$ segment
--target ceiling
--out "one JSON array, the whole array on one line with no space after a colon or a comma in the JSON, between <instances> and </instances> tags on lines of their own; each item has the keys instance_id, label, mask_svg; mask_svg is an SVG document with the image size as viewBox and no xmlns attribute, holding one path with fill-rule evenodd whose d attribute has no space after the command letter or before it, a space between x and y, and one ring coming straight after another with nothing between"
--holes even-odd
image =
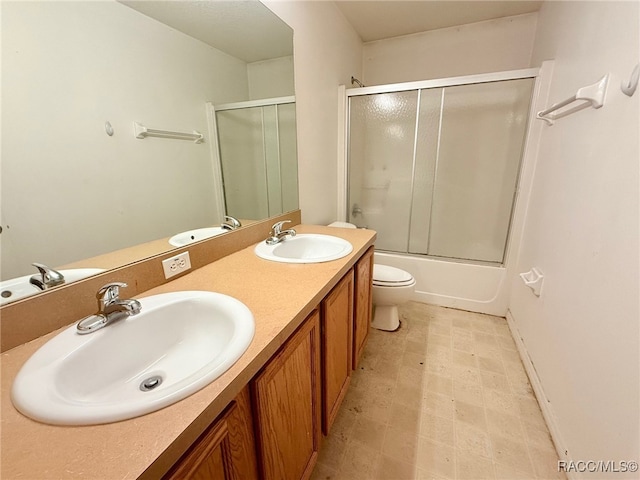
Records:
<instances>
[{"instance_id":1,"label":"ceiling","mask_svg":"<svg viewBox=\"0 0 640 480\"><path fill-rule=\"evenodd\" d=\"M261 3L256 1L233 0L221 1L195 0L117 0L141 13L248 63L291 55L293 54L292 29Z\"/></svg>"},{"instance_id":2,"label":"ceiling","mask_svg":"<svg viewBox=\"0 0 640 480\"><path fill-rule=\"evenodd\" d=\"M539 11L543 1L486 1L482 0L468 1L451 0L447 1L434 1L430 0L416 1L387 0L383 1L345 1L339 0L334 2L365 43L378 40L432 30Z\"/></svg>"}]
</instances>

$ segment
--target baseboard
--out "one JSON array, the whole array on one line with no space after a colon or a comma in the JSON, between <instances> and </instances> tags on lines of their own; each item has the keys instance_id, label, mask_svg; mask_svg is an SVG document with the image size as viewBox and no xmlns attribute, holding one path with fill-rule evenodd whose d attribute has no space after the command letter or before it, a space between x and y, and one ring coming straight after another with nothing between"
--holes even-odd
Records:
<instances>
[{"instance_id":1,"label":"baseboard","mask_svg":"<svg viewBox=\"0 0 640 480\"><path fill-rule=\"evenodd\" d=\"M507 311L507 322L512 336L514 340L520 357L523 363L526 372L546 423L553 441L557 453L560 460L570 460L571 457L567 446L563 439L551 405L546 396L539 377L538 376L523 340L520 335L511 311ZM572 472L564 472L569 480L577 480L576 473Z\"/></svg>"}]
</instances>

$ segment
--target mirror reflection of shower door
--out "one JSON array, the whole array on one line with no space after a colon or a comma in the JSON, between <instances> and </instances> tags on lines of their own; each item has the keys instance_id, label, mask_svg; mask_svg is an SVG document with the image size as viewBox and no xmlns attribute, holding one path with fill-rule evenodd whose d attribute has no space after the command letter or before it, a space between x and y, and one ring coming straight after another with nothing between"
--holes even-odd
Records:
<instances>
[{"instance_id":1,"label":"mirror reflection of shower door","mask_svg":"<svg viewBox=\"0 0 640 480\"><path fill-rule=\"evenodd\" d=\"M236 106L231 109L219 110L215 112L226 210L227 214L246 219L262 219L298 208L297 165L295 120L295 103L287 103L248 107Z\"/></svg>"},{"instance_id":2,"label":"mirror reflection of shower door","mask_svg":"<svg viewBox=\"0 0 640 480\"><path fill-rule=\"evenodd\" d=\"M409 225L413 168L413 154L416 125L415 121L418 97L417 91L402 92L351 97L349 106L350 115L349 150L350 173L349 178L349 221L359 226L366 226L379 232L376 246L380 249L396 251L406 250Z\"/></svg>"},{"instance_id":3,"label":"mirror reflection of shower door","mask_svg":"<svg viewBox=\"0 0 640 480\"><path fill-rule=\"evenodd\" d=\"M262 107L218 111L216 115L226 209L226 213L242 219L257 219L269 217L267 190L267 182Z\"/></svg>"}]
</instances>

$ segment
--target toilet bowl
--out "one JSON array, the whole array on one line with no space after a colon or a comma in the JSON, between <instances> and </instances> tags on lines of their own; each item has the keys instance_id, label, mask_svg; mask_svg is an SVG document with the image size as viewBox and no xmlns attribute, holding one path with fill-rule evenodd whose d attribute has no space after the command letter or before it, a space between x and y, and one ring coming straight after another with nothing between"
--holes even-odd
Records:
<instances>
[{"instance_id":1,"label":"toilet bowl","mask_svg":"<svg viewBox=\"0 0 640 480\"><path fill-rule=\"evenodd\" d=\"M371 326L376 329L388 331L396 331L400 326L398 306L410 300L415 287L416 282L412 275L405 271L394 267L378 264L374 264L373 271L373 293L374 315Z\"/></svg>"},{"instance_id":2,"label":"toilet bowl","mask_svg":"<svg viewBox=\"0 0 640 480\"><path fill-rule=\"evenodd\" d=\"M398 306L410 300L414 291L416 282L411 274L401 269L389 266L374 263L373 270L373 294L374 314L371 326L376 329L388 331L396 331L400 326ZM333 222L328 226L346 228L357 228L353 224L345 222Z\"/></svg>"}]
</instances>

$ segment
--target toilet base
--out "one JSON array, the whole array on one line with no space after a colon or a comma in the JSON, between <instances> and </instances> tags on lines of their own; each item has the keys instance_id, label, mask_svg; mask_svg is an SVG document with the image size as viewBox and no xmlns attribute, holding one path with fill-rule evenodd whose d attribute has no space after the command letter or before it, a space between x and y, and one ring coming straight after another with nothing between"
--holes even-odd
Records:
<instances>
[{"instance_id":1,"label":"toilet base","mask_svg":"<svg viewBox=\"0 0 640 480\"><path fill-rule=\"evenodd\" d=\"M397 305L376 305L375 308L374 315L371 326L379 330L390 331L394 331L398 329L400 325L398 309Z\"/></svg>"}]
</instances>

